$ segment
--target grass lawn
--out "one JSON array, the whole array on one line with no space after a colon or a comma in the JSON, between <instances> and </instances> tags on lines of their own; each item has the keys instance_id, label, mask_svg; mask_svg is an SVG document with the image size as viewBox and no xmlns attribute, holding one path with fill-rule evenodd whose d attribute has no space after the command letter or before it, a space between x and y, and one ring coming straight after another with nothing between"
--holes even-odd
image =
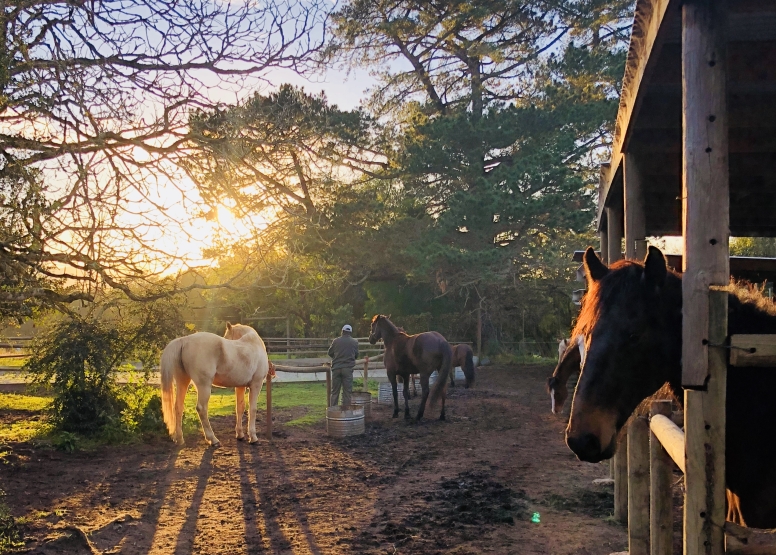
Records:
<instances>
[{"instance_id":1,"label":"grass lawn","mask_svg":"<svg viewBox=\"0 0 776 555\"><path fill-rule=\"evenodd\" d=\"M46 437L51 431L51 427L41 414L51 403L51 396L16 393L0 393L0 443L8 441L17 442ZM286 425L296 426L313 424L325 418L326 400L326 383L310 382L273 384L273 409L282 409L302 406L307 408L305 414L286 423ZM209 416L235 415L235 401L234 390L213 387L209 403ZM195 410L196 400L196 393L192 385L186 396L184 420L186 430L199 429L199 421ZM257 407L262 410L266 410L266 391L262 389ZM370 380L369 388L373 395L377 396L377 382ZM361 380L354 380L354 391L361 391ZM24 412L29 413L30 418L24 418Z\"/></svg>"}]
</instances>

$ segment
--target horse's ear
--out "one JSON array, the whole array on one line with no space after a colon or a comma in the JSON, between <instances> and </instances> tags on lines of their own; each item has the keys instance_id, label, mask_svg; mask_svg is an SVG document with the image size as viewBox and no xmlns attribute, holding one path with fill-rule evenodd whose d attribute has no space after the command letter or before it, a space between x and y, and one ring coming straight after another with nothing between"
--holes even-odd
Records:
<instances>
[{"instance_id":1,"label":"horse's ear","mask_svg":"<svg viewBox=\"0 0 776 555\"><path fill-rule=\"evenodd\" d=\"M650 246L644 263L645 267L644 275L647 282L651 285L658 287L662 287L665 282L667 274L667 265L665 257L659 249L653 246Z\"/></svg>"},{"instance_id":2,"label":"horse's ear","mask_svg":"<svg viewBox=\"0 0 776 555\"><path fill-rule=\"evenodd\" d=\"M588 247L584 255L584 265L586 273L589 279L595 282L603 278L609 271L609 270L596 254L592 247Z\"/></svg>"},{"instance_id":3,"label":"horse's ear","mask_svg":"<svg viewBox=\"0 0 776 555\"><path fill-rule=\"evenodd\" d=\"M231 323L227 321L226 324L227 330L231 330L232 328L232 327Z\"/></svg>"}]
</instances>

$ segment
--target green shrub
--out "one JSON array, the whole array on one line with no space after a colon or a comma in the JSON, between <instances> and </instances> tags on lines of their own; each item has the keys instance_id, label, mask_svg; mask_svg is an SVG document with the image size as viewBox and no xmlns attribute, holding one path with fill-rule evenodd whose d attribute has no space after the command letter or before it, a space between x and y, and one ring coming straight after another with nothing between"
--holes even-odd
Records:
<instances>
[{"instance_id":1,"label":"green shrub","mask_svg":"<svg viewBox=\"0 0 776 555\"><path fill-rule=\"evenodd\" d=\"M24 545L22 541L22 536L16 522L3 498L5 496L4 492L0 491L0 555L7 553L12 550L18 549Z\"/></svg>"},{"instance_id":2,"label":"green shrub","mask_svg":"<svg viewBox=\"0 0 776 555\"><path fill-rule=\"evenodd\" d=\"M53 394L51 409L52 422L65 450L73 450L78 442L65 433L108 442L119 442L141 434L163 429L158 393L147 382L148 373L160 350L169 340L186 332L183 323L173 306L161 304L137 306L134 319L130 310L126 318L114 323L85 319L73 319L57 322L48 332L36 338L25 366L33 377L33 383L51 389ZM140 361L146 370L145 374L139 375L127 361ZM116 379L119 372L130 377L127 384L119 385Z\"/></svg>"}]
</instances>

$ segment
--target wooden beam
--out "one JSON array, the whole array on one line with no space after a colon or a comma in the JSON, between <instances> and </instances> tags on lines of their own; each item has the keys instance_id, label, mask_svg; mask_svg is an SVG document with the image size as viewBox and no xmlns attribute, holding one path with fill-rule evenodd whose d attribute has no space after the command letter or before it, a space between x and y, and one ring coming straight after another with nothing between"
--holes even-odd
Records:
<instances>
[{"instance_id":1,"label":"wooden beam","mask_svg":"<svg viewBox=\"0 0 776 555\"><path fill-rule=\"evenodd\" d=\"M628 452L628 535L629 555L649 555L650 529L649 503L650 491L649 425L646 419L641 417L636 417L629 423L627 432Z\"/></svg>"},{"instance_id":2,"label":"wooden beam","mask_svg":"<svg viewBox=\"0 0 776 555\"><path fill-rule=\"evenodd\" d=\"M628 448L627 435L623 433L623 436L619 442L614 458L614 518L619 522L626 525L628 521Z\"/></svg>"},{"instance_id":3,"label":"wooden beam","mask_svg":"<svg viewBox=\"0 0 776 555\"><path fill-rule=\"evenodd\" d=\"M723 528L726 518L725 455L725 439L727 358L726 349L722 348L727 334L727 313L728 293L724 290L712 290L709 296L709 327L707 335L709 343L716 346L708 350L708 363L709 373L705 391L685 389L685 456L684 551L685 555L722 555L724 551L724 537Z\"/></svg>"},{"instance_id":4,"label":"wooden beam","mask_svg":"<svg viewBox=\"0 0 776 555\"><path fill-rule=\"evenodd\" d=\"M667 453L683 473L686 468L685 453L685 433L672 421L670 417L662 414L657 414L650 420L650 428L652 433L658 440Z\"/></svg>"},{"instance_id":5,"label":"wooden beam","mask_svg":"<svg viewBox=\"0 0 776 555\"><path fill-rule=\"evenodd\" d=\"M626 67L615 128L615 134L610 168L600 195L598 221L601 220L603 207L607 205L609 192L616 173L627 147L629 136L644 96L641 90L642 83L647 81L649 74L656 66L659 53L668 30L663 24L669 6L678 4L678 0L637 0L634 21L626 63Z\"/></svg>"},{"instance_id":6,"label":"wooden beam","mask_svg":"<svg viewBox=\"0 0 776 555\"><path fill-rule=\"evenodd\" d=\"M776 335L753 335L735 335L731 336L730 364L733 366L746 367L776 367Z\"/></svg>"},{"instance_id":7,"label":"wooden beam","mask_svg":"<svg viewBox=\"0 0 776 555\"><path fill-rule=\"evenodd\" d=\"M624 225L625 247L625 258L630 260L637 259L637 242L645 240L646 234L646 215L644 201L644 184L637 160L639 156L628 151L624 158L623 175L624 180L623 187L625 221Z\"/></svg>"},{"instance_id":8,"label":"wooden beam","mask_svg":"<svg viewBox=\"0 0 776 555\"><path fill-rule=\"evenodd\" d=\"M776 555L776 530L770 530L747 528L738 525L731 522L725 522L726 544L726 554L731 555Z\"/></svg>"},{"instance_id":9,"label":"wooden beam","mask_svg":"<svg viewBox=\"0 0 776 555\"><path fill-rule=\"evenodd\" d=\"M703 389L708 378L707 334L709 327L709 286L714 285L727 285L729 278L729 188L726 81L725 0L692 0L683 3L683 106L684 120L683 143L683 225L684 233L683 322L682 383L684 387Z\"/></svg>"},{"instance_id":10,"label":"wooden beam","mask_svg":"<svg viewBox=\"0 0 776 555\"><path fill-rule=\"evenodd\" d=\"M599 232L600 250L600 256L604 264L608 264L608 233L605 229Z\"/></svg>"},{"instance_id":11,"label":"wooden beam","mask_svg":"<svg viewBox=\"0 0 776 555\"><path fill-rule=\"evenodd\" d=\"M656 416L670 418L672 411L672 402L668 400L652 401L650 412L650 484L650 555L673 555L673 529L672 462L671 458L652 429L652 422ZM682 433L682 445L679 453L683 463L684 452L683 439Z\"/></svg>"},{"instance_id":12,"label":"wooden beam","mask_svg":"<svg viewBox=\"0 0 776 555\"><path fill-rule=\"evenodd\" d=\"M621 204L606 208L607 216L608 250L607 263L610 265L623 258L622 250L623 228L623 206Z\"/></svg>"}]
</instances>

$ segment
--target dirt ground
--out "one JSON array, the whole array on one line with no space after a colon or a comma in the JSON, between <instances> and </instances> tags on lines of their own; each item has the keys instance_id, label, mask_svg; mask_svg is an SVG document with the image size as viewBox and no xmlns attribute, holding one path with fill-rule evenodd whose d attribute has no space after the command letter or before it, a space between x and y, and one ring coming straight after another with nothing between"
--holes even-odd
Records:
<instances>
[{"instance_id":1,"label":"dirt ground","mask_svg":"<svg viewBox=\"0 0 776 555\"><path fill-rule=\"evenodd\" d=\"M284 436L252 445L234 440L232 418L213 418L214 427L224 446L216 450L208 449L201 434L189 435L185 447L177 450L171 442L102 448L95 452L69 454L35 447L29 443L14 444L0 469L0 479L14 516L25 517L26 549L28 553L217 554L260 553L296 554L395 553L438 554L515 553L526 554L606 554L626 550L626 529L612 521L612 489L591 482L608 474L608 465L579 463L563 443L564 420L550 413L544 382L552 369L545 366L480 368L475 390L458 387L449 393L447 422L437 421L438 408L426 411L428 419L419 424L391 419L391 407L374 405L366 435L340 441L327 438L324 423L307 427L283 427L294 411L278 412L275 428ZM531 522L532 513L540 513L540 523ZM413 414L419 400L412 400Z\"/></svg>"}]
</instances>

